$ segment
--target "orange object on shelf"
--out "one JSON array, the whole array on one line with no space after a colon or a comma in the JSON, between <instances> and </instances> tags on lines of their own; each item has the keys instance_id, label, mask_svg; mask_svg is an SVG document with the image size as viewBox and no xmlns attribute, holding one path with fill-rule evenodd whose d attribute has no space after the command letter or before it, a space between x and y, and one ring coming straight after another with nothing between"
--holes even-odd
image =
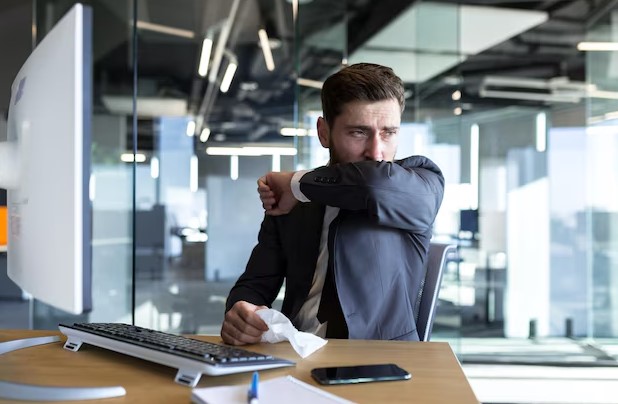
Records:
<instances>
[{"instance_id":1,"label":"orange object on shelf","mask_svg":"<svg viewBox=\"0 0 618 404\"><path fill-rule=\"evenodd\" d=\"M8 237L8 210L6 206L0 206L0 245L7 245Z\"/></svg>"}]
</instances>

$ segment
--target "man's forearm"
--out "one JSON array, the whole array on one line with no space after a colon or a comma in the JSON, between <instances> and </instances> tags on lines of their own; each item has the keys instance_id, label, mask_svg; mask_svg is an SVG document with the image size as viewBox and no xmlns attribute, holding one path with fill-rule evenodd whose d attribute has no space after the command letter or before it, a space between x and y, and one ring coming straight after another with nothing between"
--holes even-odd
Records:
<instances>
[{"instance_id":1,"label":"man's forearm","mask_svg":"<svg viewBox=\"0 0 618 404\"><path fill-rule=\"evenodd\" d=\"M348 210L358 211L364 210L380 224L417 231L425 231L431 226L442 200L444 187L444 180L438 167L426 158L414 157L397 163L385 162L368 162L352 163L319 168L304 174L300 180L300 190L305 198L311 201Z\"/></svg>"}]
</instances>

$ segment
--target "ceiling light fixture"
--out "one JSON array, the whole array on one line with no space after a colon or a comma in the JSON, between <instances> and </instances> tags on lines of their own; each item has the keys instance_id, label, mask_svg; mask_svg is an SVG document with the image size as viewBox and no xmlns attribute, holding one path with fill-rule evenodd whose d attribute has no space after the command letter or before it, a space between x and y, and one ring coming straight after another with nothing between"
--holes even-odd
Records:
<instances>
[{"instance_id":1,"label":"ceiling light fixture","mask_svg":"<svg viewBox=\"0 0 618 404\"><path fill-rule=\"evenodd\" d=\"M225 73L221 82L220 89L222 93L226 93L229 89L234 76L238 66L237 65L236 61L234 61L230 60L226 69Z\"/></svg>"},{"instance_id":2,"label":"ceiling light fixture","mask_svg":"<svg viewBox=\"0 0 618 404\"><path fill-rule=\"evenodd\" d=\"M203 41L201 52L200 60L198 69L198 73L201 77L205 77L207 73L208 69L213 42L211 38L206 37Z\"/></svg>"},{"instance_id":3,"label":"ceiling light fixture","mask_svg":"<svg viewBox=\"0 0 618 404\"><path fill-rule=\"evenodd\" d=\"M146 160L146 155L141 153L136 153L135 156L131 153L122 153L120 157L121 161L130 163L134 161L138 163L145 162Z\"/></svg>"},{"instance_id":4,"label":"ceiling light fixture","mask_svg":"<svg viewBox=\"0 0 618 404\"><path fill-rule=\"evenodd\" d=\"M577 45L577 49L580 51L618 51L618 42L579 42Z\"/></svg>"},{"instance_id":5,"label":"ceiling light fixture","mask_svg":"<svg viewBox=\"0 0 618 404\"><path fill-rule=\"evenodd\" d=\"M546 132L547 128L547 117L545 112L539 112L536 116L536 150L539 152L545 152L547 143L547 136Z\"/></svg>"},{"instance_id":6,"label":"ceiling light fixture","mask_svg":"<svg viewBox=\"0 0 618 404\"><path fill-rule=\"evenodd\" d=\"M198 172L199 174L198 167L198 158L196 155L192 155L190 159L190 174L189 183L190 191L194 193L197 192L199 183Z\"/></svg>"},{"instance_id":7,"label":"ceiling light fixture","mask_svg":"<svg viewBox=\"0 0 618 404\"><path fill-rule=\"evenodd\" d=\"M221 32L218 37L218 40L213 57L212 67L208 76L208 81L211 83L215 83L219 70L227 42L239 7L240 0L234 0L230 8L230 12L222 27Z\"/></svg>"},{"instance_id":8,"label":"ceiling light fixture","mask_svg":"<svg viewBox=\"0 0 618 404\"><path fill-rule=\"evenodd\" d=\"M195 135L196 123L194 120L189 120L191 121L188 121L186 129L186 135L189 136L189 137Z\"/></svg>"},{"instance_id":9,"label":"ceiling light fixture","mask_svg":"<svg viewBox=\"0 0 618 404\"><path fill-rule=\"evenodd\" d=\"M202 129L200 136L200 141L203 143L205 143L208 139L210 135L211 131L208 127L206 127Z\"/></svg>"},{"instance_id":10,"label":"ceiling light fixture","mask_svg":"<svg viewBox=\"0 0 618 404\"><path fill-rule=\"evenodd\" d=\"M297 84L302 86L315 88L320 89L322 88L323 84L323 82L315 80L303 78L298 77L300 78L297 78Z\"/></svg>"},{"instance_id":11,"label":"ceiling light fixture","mask_svg":"<svg viewBox=\"0 0 618 404\"><path fill-rule=\"evenodd\" d=\"M266 66L269 71L273 71L275 68L274 62L270 46L269 41L268 35L264 29L259 29L258 34Z\"/></svg>"},{"instance_id":12,"label":"ceiling light fixture","mask_svg":"<svg viewBox=\"0 0 618 404\"><path fill-rule=\"evenodd\" d=\"M193 31L172 27L165 25L158 24L152 23L145 21L137 20L136 26L138 29L156 32L180 37L192 39L195 37L195 33Z\"/></svg>"},{"instance_id":13,"label":"ceiling light fixture","mask_svg":"<svg viewBox=\"0 0 618 404\"><path fill-rule=\"evenodd\" d=\"M277 155L297 155L297 149L293 147L268 147L248 146L243 147L210 147L206 148L206 154L210 155L227 156L254 156Z\"/></svg>"},{"instance_id":14,"label":"ceiling light fixture","mask_svg":"<svg viewBox=\"0 0 618 404\"><path fill-rule=\"evenodd\" d=\"M150 165L151 172L151 176L154 180L155 179L159 178L160 171L159 160L156 156L152 157L150 162L151 166Z\"/></svg>"},{"instance_id":15,"label":"ceiling light fixture","mask_svg":"<svg viewBox=\"0 0 618 404\"><path fill-rule=\"evenodd\" d=\"M238 179L239 173L239 162L238 155L231 155L230 158L230 178L234 181Z\"/></svg>"},{"instance_id":16,"label":"ceiling light fixture","mask_svg":"<svg viewBox=\"0 0 618 404\"><path fill-rule=\"evenodd\" d=\"M471 209L478 209L479 174L479 136L480 134L479 125L475 123L471 125L470 130L470 183L472 190L472 194Z\"/></svg>"},{"instance_id":17,"label":"ceiling light fixture","mask_svg":"<svg viewBox=\"0 0 618 404\"><path fill-rule=\"evenodd\" d=\"M280 129L280 134L284 136L306 136L308 133L307 129L302 128L284 127Z\"/></svg>"}]
</instances>

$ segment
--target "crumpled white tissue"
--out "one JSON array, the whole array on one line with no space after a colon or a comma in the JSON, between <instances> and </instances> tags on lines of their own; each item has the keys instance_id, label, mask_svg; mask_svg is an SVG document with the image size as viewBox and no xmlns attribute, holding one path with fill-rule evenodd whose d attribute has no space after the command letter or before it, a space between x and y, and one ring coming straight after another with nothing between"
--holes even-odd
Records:
<instances>
[{"instance_id":1,"label":"crumpled white tissue","mask_svg":"<svg viewBox=\"0 0 618 404\"><path fill-rule=\"evenodd\" d=\"M310 333L298 331L287 317L277 310L271 309L261 309L256 312L264 321L270 329L262 335L261 342L276 343L288 340L296 352L303 358L305 358L317 350L325 345L328 341Z\"/></svg>"}]
</instances>

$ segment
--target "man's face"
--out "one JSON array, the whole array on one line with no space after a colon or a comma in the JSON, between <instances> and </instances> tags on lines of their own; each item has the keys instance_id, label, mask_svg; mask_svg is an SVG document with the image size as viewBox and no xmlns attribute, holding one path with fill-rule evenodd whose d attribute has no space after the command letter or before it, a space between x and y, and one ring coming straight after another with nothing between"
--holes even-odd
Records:
<instances>
[{"instance_id":1,"label":"man's face","mask_svg":"<svg viewBox=\"0 0 618 404\"><path fill-rule=\"evenodd\" d=\"M321 116L318 120L318 134L322 146L330 149L330 164L357 162L366 160L381 161L393 161L396 152L401 118L401 110L398 102L393 99L374 102L355 101L345 104L341 112L334 120L331 128Z\"/></svg>"}]
</instances>

